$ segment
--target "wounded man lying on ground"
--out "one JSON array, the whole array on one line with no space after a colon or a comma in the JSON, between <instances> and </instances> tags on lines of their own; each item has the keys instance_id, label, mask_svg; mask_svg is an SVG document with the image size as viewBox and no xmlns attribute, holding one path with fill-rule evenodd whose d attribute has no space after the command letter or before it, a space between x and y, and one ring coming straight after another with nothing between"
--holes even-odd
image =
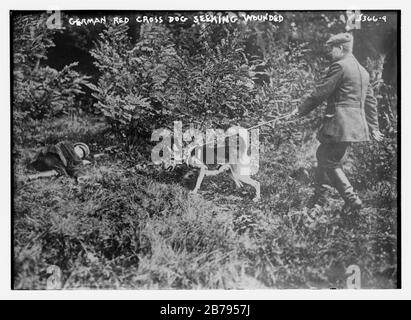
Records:
<instances>
[{"instance_id":1,"label":"wounded man lying on ground","mask_svg":"<svg viewBox=\"0 0 411 320\"><path fill-rule=\"evenodd\" d=\"M43 177L48 177L60 175L68 175L76 179L79 177L81 165L91 164L91 162L85 159L90 156L90 151L88 146L84 143L79 142L73 144L67 141L63 141L53 145L49 145L44 147L39 150L34 159L28 166L29 169L33 169L42 173L30 175L26 179L31 180Z\"/></svg>"}]
</instances>

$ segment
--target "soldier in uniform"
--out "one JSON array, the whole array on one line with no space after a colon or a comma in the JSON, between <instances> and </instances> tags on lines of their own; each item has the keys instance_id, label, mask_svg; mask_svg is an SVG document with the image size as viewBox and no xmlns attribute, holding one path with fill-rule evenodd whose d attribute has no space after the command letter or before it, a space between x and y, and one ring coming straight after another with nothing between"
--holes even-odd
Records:
<instances>
[{"instance_id":1,"label":"soldier in uniform","mask_svg":"<svg viewBox=\"0 0 411 320\"><path fill-rule=\"evenodd\" d=\"M327 190L326 183L336 188L345 202L344 208L349 211L360 210L362 202L354 191L342 168L342 161L351 143L367 141L372 137L380 142L383 137L379 130L377 106L377 100L373 95L373 91L369 81L369 74L359 63L352 53L353 45L353 36L349 33L342 33L331 37L326 43L332 62L325 77L316 85L316 89L306 98L294 113L299 117L306 115L318 106L324 101L328 102L322 127L319 131L317 137L320 142L316 155L317 159L317 166L315 180L315 190L311 205L325 205L326 199L325 194Z\"/></svg>"},{"instance_id":2,"label":"soldier in uniform","mask_svg":"<svg viewBox=\"0 0 411 320\"><path fill-rule=\"evenodd\" d=\"M68 141L61 141L54 145L49 145L44 147L39 150L34 159L28 166L29 169L33 169L42 173L27 176L27 180L32 180L43 177L48 177L58 175L68 175L75 178L77 180L80 174L80 165L90 164L90 161L86 160L89 157L90 153L89 147L84 143L79 142L73 144Z\"/></svg>"}]
</instances>

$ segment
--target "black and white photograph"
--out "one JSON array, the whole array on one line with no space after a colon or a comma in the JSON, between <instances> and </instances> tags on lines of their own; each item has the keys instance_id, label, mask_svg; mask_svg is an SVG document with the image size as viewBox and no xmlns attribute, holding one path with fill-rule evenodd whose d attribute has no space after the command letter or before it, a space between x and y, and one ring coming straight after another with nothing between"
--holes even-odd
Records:
<instances>
[{"instance_id":1,"label":"black and white photograph","mask_svg":"<svg viewBox=\"0 0 411 320\"><path fill-rule=\"evenodd\" d=\"M169 10L46 10L10 10L10 17L11 229L11 290L179 290L401 289L400 131L401 99L401 45L400 10Z\"/></svg>"}]
</instances>

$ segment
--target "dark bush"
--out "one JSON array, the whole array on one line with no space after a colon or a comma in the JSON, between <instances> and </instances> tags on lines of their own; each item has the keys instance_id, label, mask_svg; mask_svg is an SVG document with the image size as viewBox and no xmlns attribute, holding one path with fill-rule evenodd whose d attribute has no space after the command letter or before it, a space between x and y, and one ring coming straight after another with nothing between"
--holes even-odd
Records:
<instances>
[{"instance_id":1,"label":"dark bush","mask_svg":"<svg viewBox=\"0 0 411 320\"><path fill-rule=\"evenodd\" d=\"M82 86L87 83L88 77L80 74L73 69L77 64L74 62L60 70L53 69L43 63L47 60L47 49L55 45L52 40L55 30L48 29L46 25L46 17L43 13L42 15L17 15L13 16L13 93L13 112L16 138L18 139L24 131L24 124L31 119L36 119L49 118L68 114L71 110L76 109L76 99L78 95L83 93Z\"/></svg>"}]
</instances>

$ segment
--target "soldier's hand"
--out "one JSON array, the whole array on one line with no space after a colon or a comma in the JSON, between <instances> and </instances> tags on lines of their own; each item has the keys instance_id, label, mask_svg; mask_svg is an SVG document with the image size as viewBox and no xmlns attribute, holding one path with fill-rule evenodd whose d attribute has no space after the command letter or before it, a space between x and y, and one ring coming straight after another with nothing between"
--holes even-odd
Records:
<instances>
[{"instance_id":1,"label":"soldier's hand","mask_svg":"<svg viewBox=\"0 0 411 320\"><path fill-rule=\"evenodd\" d=\"M374 138L377 142L381 142L383 140L384 136L379 130L374 130L373 129L372 134L373 140Z\"/></svg>"}]
</instances>

